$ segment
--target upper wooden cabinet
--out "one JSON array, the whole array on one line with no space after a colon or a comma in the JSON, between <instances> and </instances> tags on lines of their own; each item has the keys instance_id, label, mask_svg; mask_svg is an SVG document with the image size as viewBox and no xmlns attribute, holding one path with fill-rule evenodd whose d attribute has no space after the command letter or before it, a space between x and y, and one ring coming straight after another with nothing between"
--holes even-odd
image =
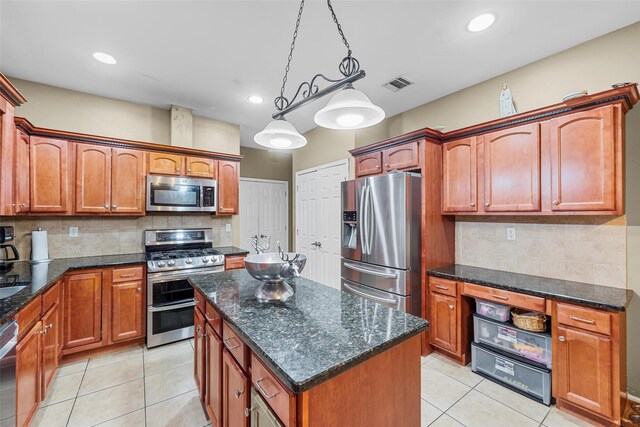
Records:
<instances>
[{"instance_id":1,"label":"upper wooden cabinet","mask_svg":"<svg viewBox=\"0 0 640 427\"><path fill-rule=\"evenodd\" d=\"M149 173L154 174L174 175L178 176L184 174L184 156L179 155L155 152L150 152L148 155L148 167Z\"/></svg>"},{"instance_id":2,"label":"upper wooden cabinet","mask_svg":"<svg viewBox=\"0 0 640 427\"><path fill-rule=\"evenodd\" d=\"M482 147L483 153L481 157L484 164L482 169L484 185L484 212L505 212L540 211L540 125L536 123L495 132L480 136L478 141Z\"/></svg>"},{"instance_id":3,"label":"upper wooden cabinet","mask_svg":"<svg viewBox=\"0 0 640 427\"><path fill-rule=\"evenodd\" d=\"M29 212L30 208L30 161L29 157L30 145L30 140L29 135L17 129L16 134L15 161L15 213L22 213Z\"/></svg>"},{"instance_id":4,"label":"upper wooden cabinet","mask_svg":"<svg viewBox=\"0 0 640 427\"><path fill-rule=\"evenodd\" d=\"M355 158L355 166L356 170L355 173L356 177L361 177L381 173L382 169L382 152L374 152L368 154L362 155Z\"/></svg>"},{"instance_id":5,"label":"upper wooden cabinet","mask_svg":"<svg viewBox=\"0 0 640 427\"><path fill-rule=\"evenodd\" d=\"M360 177L387 172L394 170L405 170L418 168L420 163L419 148L419 141L412 141L410 142L397 145L384 149L356 156L355 161L356 169L355 173L356 177Z\"/></svg>"},{"instance_id":6,"label":"upper wooden cabinet","mask_svg":"<svg viewBox=\"0 0 640 427\"><path fill-rule=\"evenodd\" d=\"M218 199L217 214L237 214L239 210L239 162L233 161L224 161L220 160L218 163Z\"/></svg>"},{"instance_id":7,"label":"upper wooden cabinet","mask_svg":"<svg viewBox=\"0 0 640 427\"><path fill-rule=\"evenodd\" d=\"M69 209L68 147L68 142L64 140L31 136L30 141L30 211L46 213L66 213Z\"/></svg>"},{"instance_id":8,"label":"upper wooden cabinet","mask_svg":"<svg viewBox=\"0 0 640 427\"><path fill-rule=\"evenodd\" d=\"M5 76L0 73L0 183L0 216L15 214L14 176L15 159L14 148L17 136L14 123L14 109L27 101L23 97Z\"/></svg>"},{"instance_id":9,"label":"upper wooden cabinet","mask_svg":"<svg viewBox=\"0 0 640 427\"><path fill-rule=\"evenodd\" d=\"M613 105L592 110L585 111L557 118L543 124L550 152L551 174L551 211L612 211L621 209L622 163L621 118L620 109ZM616 197L619 190L620 200Z\"/></svg>"},{"instance_id":10,"label":"upper wooden cabinet","mask_svg":"<svg viewBox=\"0 0 640 427\"><path fill-rule=\"evenodd\" d=\"M477 212L477 171L476 138L473 137L447 143L443 145L442 179L443 193L442 197L443 205L443 212L448 213L473 212Z\"/></svg>"},{"instance_id":11,"label":"upper wooden cabinet","mask_svg":"<svg viewBox=\"0 0 640 427\"><path fill-rule=\"evenodd\" d=\"M144 152L138 150L122 149L112 149L111 180L111 213L133 215L144 215L146 199L145 196L145 173Z\"/></svg>"},{"instance_id":12,"label":"upper wooden cabinet","mask_svg":"<svg viewBox=\"0 0 640 427\"><path fill-rule=\"evenodd\" d=\"M198 177L214 179L217 175L217 161L213 159L208 158L194 157L186 157L186 175L192 177Z\"/></svg>"}]
</instances>

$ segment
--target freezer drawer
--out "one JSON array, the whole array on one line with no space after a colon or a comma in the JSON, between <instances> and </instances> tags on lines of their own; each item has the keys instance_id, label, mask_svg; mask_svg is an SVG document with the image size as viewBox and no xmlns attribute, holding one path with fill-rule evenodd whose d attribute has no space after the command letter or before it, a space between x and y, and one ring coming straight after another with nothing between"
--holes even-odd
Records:
<instances>
[{"instance_id":1,"label":"freezer drawer","mask_svg":"<svg viewBox=\"0 0 640 427\"><path fill-rule=\"evenodd\" d=\"M400 270L363 263L342 258L341 277L352 282L359 283L382 291L389 292L403 296L407 296L411 294L410 290L409 277L406 270Z\"/></svg>"},{"instance_id":2,"label":"freezer drawer","mask_svg":"<svg viewBox=\"0 0 640 427\"><path fill-rule=\"evenodd\" d=\"M411 306L411 297L406 297L383 291L356 283L343 279L341 287L342 291L380 304L392 308L405 312L410 312Z\"/></svg>"}]
</instances>

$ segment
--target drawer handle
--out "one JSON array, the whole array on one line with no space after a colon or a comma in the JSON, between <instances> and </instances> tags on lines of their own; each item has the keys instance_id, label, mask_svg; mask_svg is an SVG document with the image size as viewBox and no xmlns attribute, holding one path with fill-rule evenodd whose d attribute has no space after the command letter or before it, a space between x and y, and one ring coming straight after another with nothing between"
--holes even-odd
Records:
<instances>
[{"instance_id":1,"label":"drawer handle","mask_svg":"<svg viewBox=\"0 0 640 427\"><path fill-rule=\"evenodd\" d=\"M236 398L240 398L240 396L244 393L244 389L242 390L236 390L234 394Z\"/></svg>"},{"instance_id":2,"label":"drawer handle","mask_svg":"<svg viewBox=\"0 0 640 427\"><path fill-rule=\"evenodd\" d=\"M595 320L587 319L580 318L572 315L568 316L573 320L584 323L591 324L591 325L595 324Z\"/></svg>"},{"instance_id":3,"label":"drawer handle","mask_svg":"<svg viewBox=\"0 0 640 427\"><path fill-rule=\"evenodd\" d=\"M498 295L493 295L492 293L492 296L498 299L507 301L509 298L504 296Z\"/></svg>"},{"instance_id":4,"label":"drawer handle","mask_svg":"<svg viewBox=\"0 0 640 427\"><path fill-rule=\"evenodd\" d=\"M133 273L129 273L127 274L120 274L121 279L122 278L133 277L137 274Z\"/></svg>"},{"instance_id":5,"label":"drawer handle","mask_svg":"<svg viewBox=\"0 0 640 427\"><path fill-rule=\"evenodd\" d=\"M205 317L207 321L213 322L214 321L219 320L219 317L215 317L211 318L208 316L208 313L205 313Z\"/></svg>"},{"instance_id":6,"label":"drawer handle","mask_svg":"<svg viewBox=\"0 0 640 427\"><path fill-rule=\"evenodd\" d=\"M256 381L256 385L260 392L265 398L270 399L274 397L278 394L277 392L272 394L268 394L265 389L264 389L260 383L265 379L263 378L261 378Z\"/></svg>"},{"instance_id":7,"label":"drawer handle","mask_svg":"<svg viewBox=\"0 0 640 427\"><path fill-rule=\"evenodd\" d=\"M449 290L449 288L444 286L438 285L434 286L438 289L445 290Z\"/></svg>"},{"instance_id":8,"label":"drawer handle","mask_svg":"<svg viewBox=\"0 0 640 427\"><path fill-rule=\"evenodd\" d=\"M231 346L229 343L229 342L232 338L233 337L229 337L225 339L224 338L223 342L228 350L230 350L230 351L240 347L240 345Z\"/></svg>"}]
</instances>

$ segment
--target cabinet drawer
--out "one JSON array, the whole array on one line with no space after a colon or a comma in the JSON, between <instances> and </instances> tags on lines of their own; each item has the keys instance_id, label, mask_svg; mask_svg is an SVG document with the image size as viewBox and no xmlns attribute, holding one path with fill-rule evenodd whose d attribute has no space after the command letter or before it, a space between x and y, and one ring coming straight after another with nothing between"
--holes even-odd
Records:
<instances>
[{"instance_id":1,"label":"cabinet drawer","mask_svg":"<svg viewBox=\"0 0 640 427\"><path fill-rule=\"evenodd\" d=\"M557 321L561 324L577 328L607 335L611 335L611 317L610 313L559 303L557 305Z\"/></svg>"},{"instance_id":2,"label":"cabinet drawer","mask_svg":"<svg viewBox=\"0 0 640 427\"><path fill-rule=\"evenodd\" d=\"M49 309L51 307L55 304L60 302L61 298L61 287L60 282L55 283L50 289L45 292L42 297L42 303L41 314L44 315Z\"/></svg>"},{"instance_id":3,"label":"cabinet drawer","mask_svg":"<svg viewBox=\"0 0 640 427\"><path fill-rule=\"evenodd\" d=\"M445 279L430 277L429 280L429 285L430 291L454 297L458 296L457 295L457 282Z\"/></svg>"},{"instance_id":4,"label":"cabinet drawer","mask_svg":"<svg viewBox=\"0 0 640 427\"><path fill-rule=\"evenodd\" d=\"M545 312L545 299L543 298L507 291L497 289L484 286L467 283L464 283L463 288L463 293L467 296L475 297L511 306L539 312Z\"/></svg>"},{"instance_id":5,"label":"cabinet drawer","mask_svg":"<svg viewBox=\"0 0 640 427\"><path fill-rule=\"evenodd\" d=\"M214 308L212 304L207 301L206 306L205 316L206 320L216 333L220 336L222 335L222 319L220 314L217 309Z\"/></svg>"},{"instance_id":6,"label":"cabinet drawer","mask_svg":"<svg viewBox=\"0 0 640 427\"><path fill-rule=\"evenodd\" d=\"M248 354L248 349L246 345L233 329L225 322L223 322L223 343L226 348L233 356L243 370L247 371L247 363L249 359Z\"/></svg>"},{"instance_id":7,"label":"cabinet drawer","mask_svg":"<svg viewBox=\"0 0 640 427\"><path fill-rule=\"evenodd\" d=\"M232 257L225 257L225 270L240 269L245 268L245 264L244 260L245 256L236 256Z\"/></svg>"},{"instance_id":8,"label":"cabinet drawer","mask_svg":"<svg viewBox=\"0 0 640 427\"><path fill-rule=\"evenodd\" d=\"M41 298L38 296L32 301L23 308L16 314L15 319L18 323L19 339L26 334L37 321L41 315Z\"/></svg>"},{"instance_id":9,"label":"cabinet drawer","mask_svg":"<svg viewBox=\"0 0 640 427\"><path fill-rule=\"evenodd\" d=\"M283 423L285 427L293 426L295 423L295 416L296 412L295 403L295 395L289 392L264 365L261 360L253 354L251 356L251 382L265 401L271 408Z\"/></svg>"},{"instance_id":10,"label":"cabinet drawer","mask_svg":"<svg viewBox=\"0 0 640 427\"><path fill-rule=\"evenodd\" d=\"M136 267L121 268L113 269L113 273L112 282L115 283L135 281L140 281L143 277L143 267L138 266Z\"/></svg>"},{"instance_id":11,"label":"cabinet drawer","mask_svg":"<svg viewBox=\"0 0 640 427\"><path fill-rule=\"evenodd\" d=\"M204 296L198 291L194 289L194 301L196 305L197 308L204 314L206 311L206 300Z\"/></svg>"}]
</instances>

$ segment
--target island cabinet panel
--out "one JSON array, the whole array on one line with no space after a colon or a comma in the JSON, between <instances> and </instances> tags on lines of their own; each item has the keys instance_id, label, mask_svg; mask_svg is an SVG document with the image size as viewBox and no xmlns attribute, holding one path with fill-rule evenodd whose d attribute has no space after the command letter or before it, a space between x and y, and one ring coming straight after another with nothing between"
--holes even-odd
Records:
<instances>
[{"instance_id":1,"label":"island cabinet panel","mask_svg":"<svg viewBox=\"0 0 640 427\"><path fill-rule=\"evenodd\" d=\"M241 269L245 268L245 263L244 261L246 257L246 255L242 255L240 256L225 256L225 270Z\"/></svg>"},{"instance_id":2,"label":"island cabinet panel","mask_svg":"<svg viewBox=\"0 0 640 427\"><path fill-rule=\"evenodd\" d=\"M86 144L76 144L76 202L75 211L83 213L106 213L110 212L111 202L111 148L96 145Z\"/></svg>"},{"instance_id":3,"label":"island cabinet panel","mask_svg":"<svg viewBox=\"0 0 640 427\"><path fill-rule=\"evenodd\" d=\"M61 313L59 304L57 303L48 310L42 318L42 326L43 330L42 341L42 397L44 398L49 385L59 364L60 354L61 349L60 346L62 329L61 328Z\"/></svg>"},{"instance_id":4,"label":"island cabinet panel","mask_svg":"<svg viewBox=\"0 0 640 427\"><path fill-rule=\"evenodd\" d=\"M442 295L432 291L430 294L430 322L431 326L430 337L431 344L440 348L454 353L458 353L458 336L457 338L458 324L457 320L458 314L458 303L457 298L445 295Z\"/></svg>"},{"instance_id":5,"label":"island cabinet panel","mask_svg":"<svg viewBox=\"0 0 640 427\"><path fill-rule=\"evenodd\" d=\"M102 272L87 272L65 276L63 283L63 322L64 326L63 339L63 348L68 349L93 344L100 343L102 339Z\"/></svg>"},{"instance_id":6,"label":"island cabinet panel","mask_svg":"<svg viewBox=\"0 0 640 427\"><path fill-rule=\"evenodd\" d=\"M442 200L444 213L477 212L477 169L476 138L473 137L447 143L443 145Z\"/></svg>"},{"instance_id":7,"label":"island cabinet panel","mask_svg":"<svg viewBox=\"0 0 640 427\"><path fill-rule=\"evenodd\" d=\"M198 177L203 178L214 179L217 175L217 161L209 158L195 157L188 156L186 159L186 175L192 177Z\"/></svg>"},{"instance_id":8,"label":"island cabinet panel","mask_svg":"<svg viewBox=\"0 0 640 427\"><path fill-rule=\"evenodd\" d=\"M30 180L29 176L30 172L30 162L29 158L30 142L29 135L23 132L18 130L16 136L15 159L15 213L25 213L30 211L30 188L29 184Z\"/></svg>"},{"instance_id":9,"label":"island cabinet panel","mask_svg":"<svg viewBox=\"0 0 640 427\"><path fill-rule=\"evenodd\" d=\"M143 289L143 283L139 281L116 283L111 284L111 342L119 342L144 336L143 325L143 312L144 308Z\"/></svg>"},{"instance_id":10,"label":"island cabinet panel","mask_svg":"<svg viewBox=\"0 0 640 427\"><path fill-rule=\"evenodd\" d=\"M616 204L617 192L620 192L619 203L622 199L621 195L623 182L622 171L622 159L621 122L623 118L617 106L609 106L576 113L551 120L543 124L549 145L551 169L551 211L612 211L623 207Z\"/></svg>"},{"instance_id":11,"label":"island cabinet panel","mask_svg":"<svg viewBox=\"0 0 640 427\"><path fill-rule=\"evenodd\" d=\"M382 152L376 152L357 156L355 159L355 169L356 167L355 176L358 177L362 177L370 175L378 174L382 172Z\"/></svg>"},{"instance_id":12,"label":"island cabinet panel","mask_svg":"<svg viewBox=\"0 0 640 427\"><path fill-rule=\"evenodd\" d=\"M39 320L18 343L16 349L16 400L17 404L16 413L16 425L19 427L28 426L41 398L41 342L42 324Z\"/></svg>"},{"instance_id":13,"label":"island cabinet panel","mask_svg":"<svg viewBox=\"0 0 640 427\"><path fill-rule=\"evenodd\" d=\"M226 161L220 160L218 163L218 199L217 214L235 214L239 213L239 162L231 161Z\"/></svg>"},{"instance_id":14,"label":"island cabinet panel","mask_svg":"<svg viewBox=\"0 0 640 427\"><path fill-rule=\"evenodd\" d=\"M203 314L198 308L194 308L194 378L201 401L205 402L205 387L206 383L205 372L206 368L205 361L206 352L205 331L205 326L206 322Z\"/></svg>"},{"instance_id":15,"label":"island cabinet panel","mask_svg":"<svg viewBox=\"0 0 640 427\"><path fill-rule=\"evenodd\" d=\"M205 404L212 426L218 427L222 425L222 361L223 345L220 338L208 322L205 328L206 332L206 357L205 370L206 376L205 399Z\"/></svg>"},{"instance_id":16,"label":"island cabinet panel","mask_svg":"<svg viewBox=\"0 0 640 427\"><path fill-rule=\"evenodd\" d=\"M212 304L208 302L206 302L205 318L208 324L211 326L218 336L222 336L222 318L220 314L216 308L214 308Z\"/></svg>"},{"instance_id":17,"label":"island cabinet panel","mask_svg":"<svg viewBox=\"0 0 640 427\"><path fill-rule=\"evenodd\" d=\"M111 213L119 214L140 215L144 215L146 199L145 196L145 171L144 152L138 150L120 149L112 149L111 180Z\"/></svg>"},{"instance_id":18,"label":"island cabinet panel","mask_svg":"<svg viewBox=\"0 0 640 427\"><path fill-rule=\"evenodd\" d=\"M404 169L415 168L419 166L418 141L413 141L408 143L402 144L386 149L382 152L383 156L384 170L386 172L394 170L400 170Z\"/></svg>"},{"instance_id":19,"label":"island cabinet panel","mask_svg":"<svg viewBox=\"0 0 640 427\"><path fill-rule=\"evenodd\" d=\"M483 151L484 193L483 208L485 212L506 212L539 211L541 207L540 198L540 125L536 123L487 134L479 137L478 143L482 145Z\"/></svg>"},{"instance_id":20,"label":"island cabinet panel","mask_svg":"<svg viewBox=\"0 0 640 427\"><path fill-rule=\"evenodd\" d=\"M184 157L179 155L173 154L154 152L150 152L148 155L148 169L149 173L153 174L174 175L179 176L183 173L184 167L183 165Z\"/></svg>"},{"instance_id":21,"label":"island cabinet panel","mask_svg":"<svg viewBox=\"0 0 640 427\"><path fill-rule=\"evenodd\" d=\"M285 427L294 427L296 420L296 396L287 389L266 367L259 358L252 354L251 357L251 382L267 404L282 422Z\"/></svg>"},{"instance_id":22,"label":"island cabinet panel","mask_svg":"<svg viewBox=\"0 0 640 427\"><path fill-rule=\"evenodd\" d=\"M30 211L42 213L67 213L69 209L68 148L68 142L64 140L31 136L30 141Z\"/></svg>"},{"instance_id":23,"label":"island cabinet panel","mask_svg":"<svg viewBox=\"0 0 640 427\"><path fill-rule=\"evenodd\" d=\"M225 349L223 350L222 363L222 400L223 404L222 417L224 427L249 427L249 417L244 413L250 409L250 390L249 379L230 353Z\"/></svg>"},{"instance_id":24,"label":"island cabinet panel","mask_svg":"<svg viewBox=\"0 0 640 427\"><path fill-rule=\"evenodd\" d=\"M248 370L249 356L249 351L247 346L244 342L238 335L229 325L225 320L223 323L222 338L224 346L235 359L241 368L246 371Z\"/></svg>"}]
</instances>

